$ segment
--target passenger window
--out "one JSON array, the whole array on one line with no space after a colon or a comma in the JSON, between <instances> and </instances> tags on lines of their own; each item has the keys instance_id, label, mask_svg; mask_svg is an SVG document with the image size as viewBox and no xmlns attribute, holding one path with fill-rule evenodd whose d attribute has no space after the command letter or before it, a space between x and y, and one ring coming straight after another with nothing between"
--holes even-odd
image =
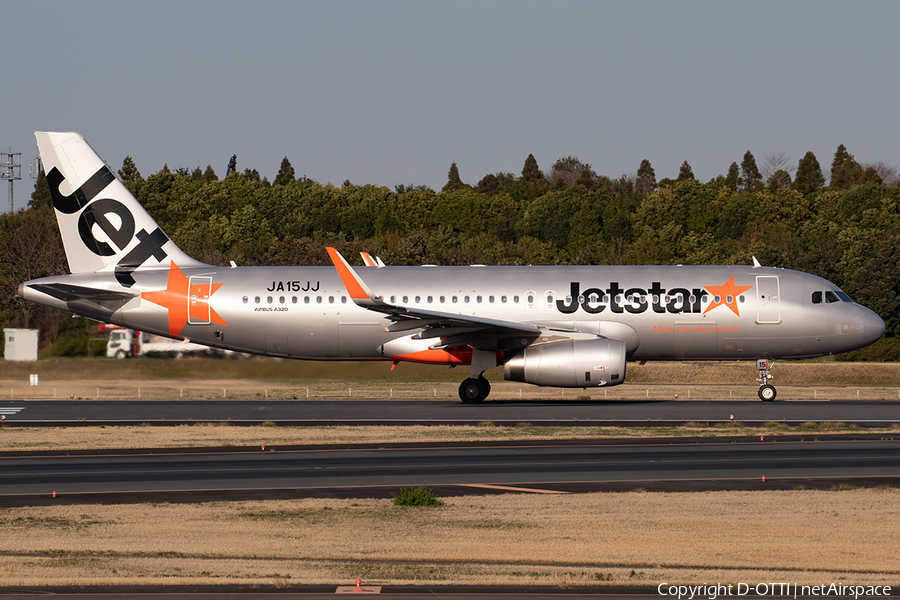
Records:
<instances>
[{"instance_id":1,"label":"passenger window","mask_svg":"<svg viewBox=\"0 0 900 600\"><path fill-rule=\"evenodd\" d=\"M249 302L249 298L246 296L245 295L242 299L243 303L246 304Z\"/></svg>"},{"instance_id":2,"label":"passenger window","mask_svg":"<svg viewBox=\"0 0 900 600\"><path fill-rule=\"evenodd\" d=\"M292 302L293 304L297 304L298 300L299 299L295 296L292 297Z\"/></svg>"},{"instance_id":3,"label":"passenger window","mask_svg":"<svg viewBox=\"0 0 900 600\"><path fill-rule=\"evenodd\" d=\"M527 303L531 304L532 303L534 302L534 299L532 295L528 295L527 298Z\"/></svg>"},{"instance_id":4,"label":"passenger window","mask_svg":"<svg viewBox=\"0 0 900 600\"><path fill-rule=\"evenodd\" d=\"M259 304L261 300L259 296L256 296L254 300L256 304Z\"/></svg>"},{"instance_id":5,"label":"passenger window","mask_svg":"<svg viewBox=\"0 0 900 600\"><path fill-rule=\"evenodd\" d=\"M476 302L478 303L482 303L482 297L483 296L479 295L477 296L476 297Z\"/></svg>"},{"instance_id":6,"label":"passenger window","mask_svg":"<svg viewBox=\"0 0 900 600\"><path fill-rule=\"evenodd\" d=\"M427 301L429 304L433 303L433 297L431 296L427 296Z\"/></svg>"},{"instance_id":7,"label":"passenger window","mask_svg":"<svg viewBox=\"0 0 900 600\"><path fill-rule=\"evenodd\" d=\"M452 296L451 301L453 303L457 303L458 301L458 297L456 296Z\"/></svg>"},{"instance_id":8,"label":"passenger window","mask_svg":"<svg viewBox=\"0 0 900 600\"><path fill-rule=\"evenodd\" d=\"M840 302L840 300L834 292L830 291L826 291L825 293L825 297L826 303L833 303Z\"/></svg>"},{"instance_id":9,"label":"passenger window","mask_svg":"<svg viewBox=\"0 0 900 600\"><path fill-rule=\"evenodd\" d=\"M284 304L285 302L285 298L284 296L280 296L279 298L279 302L280 304Z\"/></svg>"},{"instance_id":10,"label":"passenger window","mask_svg":"<svg viewBox=\"0 0 900 600\"><path fill-rule=\"evenodd\" d=\"M408 296L404 295L402 298L402 302L405 304L409 303L408 302Z\"/></svg>"},{"instance_id":11,"label":"passenger window","mask_svg":"<svg viewBox=\"0 0 900 600\"><path fill-rule=\"evenodd\" d=\"M415 302L416 304L420 304L421 302L421 297L417 295L416 297L415 295Z\"/></svg>"},{"instance_id":12,"label":"passenger window","mask_svg":"<svg viewBox=\"0 0 900 600\"><path fill-rule=\"evenodd\" d=\"M396 296L392 295L391 297L390 295L390 302L391 304L395 304L396 302Z\"/></svg>"},{"instance_id":13,"label":"passenger window","mask_svg":"<svg viewBox=\"0 0 900 600\"><path fill-rule=\"evenodd\" d=\"M341 298L341 302L342 304L346 304L347 300L346 296L342 296Z\"/></svg>"},{"instance_id":14,"label":"passenger window","mask_svg":"<svg viewBox=\"0 0 900 600\"><path fill-rule=\"evenodd\" d=\"M463 299L464 303L468 304L470 302L470 298L468 295L463 297L465 298Z\"/></svg>"},{"instance_id":15,"label":"passenger window","mask_svg":"<svg viewBox=\"0 0 900 600\"><path fill-rule=\"evenodd\" d=\"M812 294L811 299L813 304L821 304L822 302L822 292L820 291L814 291L816 292L812 292Z\"/></svg>"},{"instance_id":16,"label":"passenger window","mask_svg":"<svg viewBox=\"0 0 900 600\"><path fill-rule=\"evenodd\" d=\"M309 304L310 302L310 298L307 296L304 297L304 302L305 304Z\"/></svg>"},{"instance_id":17,"label":"passenger window","mask_svg":"<svg viewBox=\"0 0 900 600\"><path fill-rule=\"evenodd\" d=\"M272 304L273 302L273 298L272 296L268 296L267 298L267 302L268 304Z\"/></svg>"},{"instance_id":18,"label":"passenger window","mask_svg":"<svg viewBox=\"0 0 900 600\"><path fill-rule=\"evenodd\" d=\"M519 298L516 294L513 298L513 303L518 304L519 302Z\"/></svg>"},{"instance_id":19,"label":"passenger window","mask_svg":"<svg viewBox=\"0 0 900 600\"><path fill-rule=\"evenodd\" d=\"M504 295L502 295L500 301L505 304L507 301L507 297Z\"/></svg>"},{"instance_id":20,"label":"passenger window","mask_svg":"<svg viewBox=\"0 0 900 600\"><path fill-rule=\"evenodd\" d=\"M316 302L319 304L323 303L322 302L322 298L323 297L320 296L316 297Z\"/></svg>"},{"instance_id":21,"label":"passenger window","mask_svg":"<svg viewBox=\"0 0 900 600\"><path fill-rule=\"evenodd\" d=\"M334 297L332 296L330 296L328 300L328 303L331 305L335 304L334 303Z\"/></svg>"},{"instance_id":22,"label":"passenger window","mask_svg":"<svg viewBox=\"0 0 900 600\"><path fill-rule=\"evenodd\" d=\"M443 297L443 295L439 297L439 302L442 304L444 304L446 300L444 295Z\"/></svg>"},{"instance_id":23,"label":"passenger window","mask_svg":"<svg viewBox=\"0 0 900 600\"><path fill-rule=\"evenodd\" d=\"M494 296L492 295L490 295L488 301L489 299L489 303L494 303Z\"/></svg>"}]
</instances>

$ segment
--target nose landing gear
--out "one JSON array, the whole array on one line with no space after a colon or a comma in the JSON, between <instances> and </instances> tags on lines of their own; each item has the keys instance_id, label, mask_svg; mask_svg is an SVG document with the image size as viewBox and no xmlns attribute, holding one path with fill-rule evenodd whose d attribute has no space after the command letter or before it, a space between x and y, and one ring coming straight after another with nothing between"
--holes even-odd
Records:
<instances>
[{"instance_id":1,"label":"nose landing gear","mask_svg":"<svg viewBox=\"0 0 900 600\"><path fill-rule=\"evenodd\" d=\"M773 401L776 397L777 393L775 387L767 382L773 378L769 371L774 367L775 361L769 364L768 359L758 359L756 365L758 372L757 382L761 383L757 394L762 401Z\"/></svg>"}]
</instances>

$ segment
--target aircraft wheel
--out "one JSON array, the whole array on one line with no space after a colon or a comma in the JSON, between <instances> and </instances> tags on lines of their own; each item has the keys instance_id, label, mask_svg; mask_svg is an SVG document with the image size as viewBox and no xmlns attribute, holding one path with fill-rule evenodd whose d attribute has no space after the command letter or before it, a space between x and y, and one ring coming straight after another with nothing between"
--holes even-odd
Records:
<instances>
[{"instance_id":1,"label":"aircraft wheel","mask_svg":"<svg viewBox=\"0 0 900 600\"><path fill-rule=\"evenodd\" d=\"M480 387L481 387L483 394L483 399L487 397L491 390L491 386L488 380L482 376L479 376L478 381Z\"/></svg>"},{"instance_id":2,"label":"aircraft wheel","mask_svg":"<svg viewBox=\"0 0 900 600\"><path fill-rule=\"evenodd\" d=\"M469 378L462 382L459 388L459 396L463 403L473 404L482 402L486 397L489 391L489 385L486 387L481 384L482 380L486 385L487 381L482 378L477 379L473 378Z\"/></svg>"},{"instance_id":3,"label":"aircraft wheel","mask_svg":"<svg viewBox=\"0 0 900 600\"><path fill-rule=\"evenodd\" d=\"M775 387L771 385L767 384L759 388L758 394L759 398L763 401L773 401L776 397L777 393Z\"/></svg>"}]
</instances>

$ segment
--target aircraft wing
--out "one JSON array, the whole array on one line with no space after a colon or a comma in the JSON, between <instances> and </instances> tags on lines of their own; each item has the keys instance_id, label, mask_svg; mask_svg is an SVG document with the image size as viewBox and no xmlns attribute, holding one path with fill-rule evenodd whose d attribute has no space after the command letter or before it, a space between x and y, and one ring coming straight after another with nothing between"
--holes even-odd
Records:
<instances>
[{"instance_id":1,"label":"aircraft wing","mask_svg":"<svg viewBox=\"0 0 900 600\"><path fill-rule=\"evenodd\" d=\"M541 335L541 329L534 325L510 321L414 308L386 303L368 287L336 249L327 247L328 252L348 293L355 304L369 310L386 314L394 323L385 329L390 332L424 329L414 337L418 339L442 338L433 348L448 348L468 344L474 347L495 349L506 346L501 340L510 338L525 339L527 344ZM519 342L518 347L524 345Z\"/></svg>"}]
</instances>

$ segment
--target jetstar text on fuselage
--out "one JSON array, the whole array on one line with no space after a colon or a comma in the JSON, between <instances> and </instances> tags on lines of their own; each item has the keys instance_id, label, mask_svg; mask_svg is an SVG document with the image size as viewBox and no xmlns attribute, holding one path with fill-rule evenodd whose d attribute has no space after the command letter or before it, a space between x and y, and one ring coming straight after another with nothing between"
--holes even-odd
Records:
<instances>
[{"instance_id":1,"label":"jetstar text on fuselage","mask_svg":"<svg viewBox=\"0 0 900 600\"><path fill-rule=\"evenodd\" d=\"M627 313L636 314L646 312L648 309L660 314L703 313L703 298L713 296L703 288L673 288L668 290L663 288L660 282L653 282L649 288L621 288L618 282L612 282L605 288L593 287L581 291L581 282L571 282L569 295L556 301L557 310L565 314L574 313L580 309L591 314L598 314L609 308L612 313ZM729 304L734 299L728 298ZM749 288L742 286L744 290Z\"/></svg>"}]
</instances>

